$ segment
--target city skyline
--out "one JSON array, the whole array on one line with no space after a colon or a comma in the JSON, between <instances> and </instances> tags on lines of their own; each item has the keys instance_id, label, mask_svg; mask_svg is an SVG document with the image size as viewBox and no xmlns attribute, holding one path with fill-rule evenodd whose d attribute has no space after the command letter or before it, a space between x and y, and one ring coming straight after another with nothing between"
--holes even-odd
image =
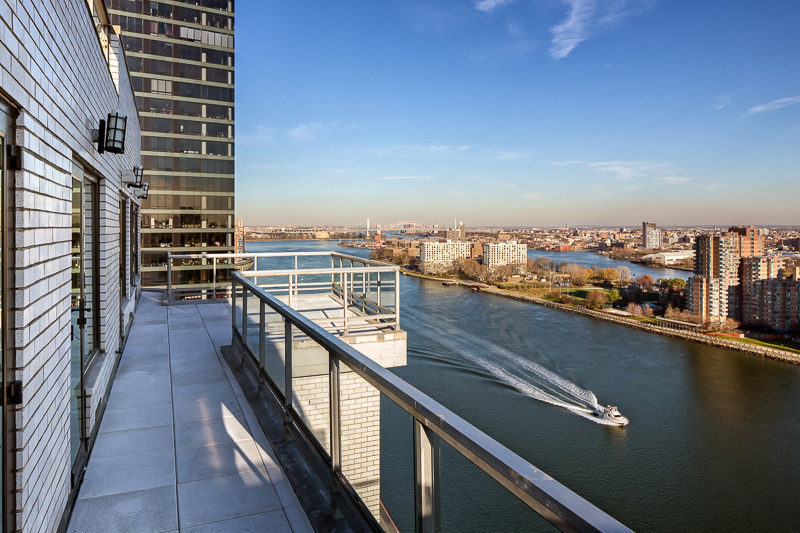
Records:
<instances>
[{"instance_id":1,"label":"city skyline","mask_svg":"<svg viewBox=\"0 0 800 533\"><path fill-rule=\"evenodd\" d=\"M249 224L356 224L368 215L374 220L430 220L430 213L453 213L475 225L631 225L652 219L663 225L732 224L793 224L800 192L799 165L800 67L799 5L790 2L772 3L768 11L746 2L726 3L724 12L710 4L693 5L691 12L675 2L614 2L614 8L588 1L538 2L486 0L468 3L349 3L345 6L275 5L268 11L249 3L241 5L237 104L248 113L240 113L237 166L237 213Z\"/></svg>"}]
</instances>

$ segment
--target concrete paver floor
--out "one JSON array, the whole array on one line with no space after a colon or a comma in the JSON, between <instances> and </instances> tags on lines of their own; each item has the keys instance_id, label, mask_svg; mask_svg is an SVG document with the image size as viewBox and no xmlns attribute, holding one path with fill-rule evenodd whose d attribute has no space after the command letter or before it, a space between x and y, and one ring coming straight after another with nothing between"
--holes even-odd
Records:
<instances>
[{"instance_id":1,"label":"concrete paver floor","mask_svg":"<svg viewBox=\"0 0 800 533\"><path fill-rule=\"evenodd\" d=\"M220 353L220 346L231 343L230 305L226 303L162 306L156 293L144 292L140 300L128 341L125 348L67 531L73 532L180 531L192 532L263 531L307 532L313 530L253 413Z\"/></svg>"}]
</instances>

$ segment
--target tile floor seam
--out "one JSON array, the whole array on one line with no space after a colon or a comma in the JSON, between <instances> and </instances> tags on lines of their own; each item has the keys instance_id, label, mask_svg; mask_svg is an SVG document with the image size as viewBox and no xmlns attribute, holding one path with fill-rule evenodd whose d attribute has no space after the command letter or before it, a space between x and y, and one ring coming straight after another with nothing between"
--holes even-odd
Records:
<instances>
[{"instance_id":1,"label":"tile floor seam","mask_svg":"<svg viewBox=\"0 0 800 533\"><path fill-rule=\"evenodd\" d=\"M181 531L180 503L178 487L178 466L176 432L175 423L176 425L174 403L175 403L172 373L172 353L170 341L169 314L170 307L166 305L166 324L167 340L166 344L168 356L167 358L168 362L169 381L170 391L170 396L172 407L172 422L173 444L173 458L175 466L175 492L176 514L176 526L177 531Z\"/></svg>"}]
</instances>

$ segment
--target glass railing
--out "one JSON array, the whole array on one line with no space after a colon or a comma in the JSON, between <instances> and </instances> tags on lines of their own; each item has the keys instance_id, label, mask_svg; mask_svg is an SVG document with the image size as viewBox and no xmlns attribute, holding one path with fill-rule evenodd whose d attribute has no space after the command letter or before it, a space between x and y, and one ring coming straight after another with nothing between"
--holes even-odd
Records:
<instances>
[{"instance_id":1,"label":"glass railing","mask_svg":"<svg viewBox=\"0 0 800 533\"><path fill-rule=\"evenodd\" d=\"M301 302L300 259L285 253L290 267L270 278L285 277L280 283L268 281L264 270L233 272L230 289L234 345L246 351L258 366L261 376L280 402L285 423L300 432L327 464L332 475L368 518L388 531L493 530L531 530L549 524L566 531L629 531L627 527L370 358L342 339L343 324L321 323L292 306ZM346 266L350 273L306 270L308 290L315 288L314 283L324 283L331 294L339 286L345 305L357 306L354 293L376 303L375 317L393 311L390 332L399 328L397 290L391 293L392 307L386 309L385 283L375 283L375 274L359 277L360 270L391 269L387 275L396 275L396 268L360 259L365 265ZM371 308L355 307L364 314Z\"/></svg>"}]
</instances>

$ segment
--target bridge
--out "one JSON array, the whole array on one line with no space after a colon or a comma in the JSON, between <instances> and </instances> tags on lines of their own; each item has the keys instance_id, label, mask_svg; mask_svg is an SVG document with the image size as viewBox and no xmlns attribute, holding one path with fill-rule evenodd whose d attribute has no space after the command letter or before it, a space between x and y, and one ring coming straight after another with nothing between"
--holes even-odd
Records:
<instances>
[{"instance_id":1,"label":"bridge","mask_svg":"<svg viewBox=\"0 0 800 533\"><path fill-rule=\"evenodd\" d=\"M396 221L382 228L386 231L390 231L416 233L423 233L437 231L438 227L433 226L414 221Z\"/></svg>"}]
</instances>

